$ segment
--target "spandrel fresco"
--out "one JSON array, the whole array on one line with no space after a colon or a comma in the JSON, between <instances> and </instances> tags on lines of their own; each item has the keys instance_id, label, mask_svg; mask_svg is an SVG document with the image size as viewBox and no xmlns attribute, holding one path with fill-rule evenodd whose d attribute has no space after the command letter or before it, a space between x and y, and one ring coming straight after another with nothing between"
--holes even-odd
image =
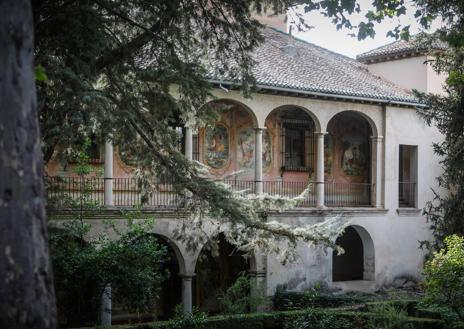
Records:
<instances>
[{"instance_id":1,"label":"spandrel fresco","mask_svg":"<svg viewBox=\"0 0 464 329\"><path fill-rule=\"evenodd\" d=\"M208 127L206 130L205 139L205 160L206 164L213 168L218 169L222 168L228 163L229 157L229 133L227 127L222 124L216 124L212 127Z\"/></svg>"}]
</instances>

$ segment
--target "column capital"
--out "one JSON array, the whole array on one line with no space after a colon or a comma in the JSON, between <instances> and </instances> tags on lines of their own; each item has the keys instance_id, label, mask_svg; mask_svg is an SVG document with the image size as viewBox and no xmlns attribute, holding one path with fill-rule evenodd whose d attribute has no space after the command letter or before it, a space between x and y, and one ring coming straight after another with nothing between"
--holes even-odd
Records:
<instances>
[{"instance_id":1,"label":"column capital","mask_svg":"<svg viewBox=\"0 0 464 329\"><path fill-rule=\"evenodd\" d=\"M324 136L328 134L328 132L315 132L313 133L317 136Z\"/></svg>"},{"instance_id":2,"label":"column capital","mask_svg":"<svg viewBox=\"0 0 464 329\"><path fill-rule=\"evenodd\" d=\"M381 142L385 139L384 138L383 136L370 136L370 138L372 141Z\"/></svg>"},{"instance_id":3,"label":"column capital","mask_svg":"<svg viewBox=\"0 0 464 329\"><path fill-rule=\"evenodd\" d=\"M254 127L253 129L256 131L263 131L268 128L265 127Z\"/></svg>"},{"instance_id":4,"label":"column capital","mask_svg":"<svg viewBox=\"0 0 464 329\"><path fill-rule=\"evenodd\" d=\"M191 274L193 273L189 273L187 274L179 274L179 276L182 280L186 280L188 281L193 279L196 275L195 273Z\"/></svg>"}]
</instances>

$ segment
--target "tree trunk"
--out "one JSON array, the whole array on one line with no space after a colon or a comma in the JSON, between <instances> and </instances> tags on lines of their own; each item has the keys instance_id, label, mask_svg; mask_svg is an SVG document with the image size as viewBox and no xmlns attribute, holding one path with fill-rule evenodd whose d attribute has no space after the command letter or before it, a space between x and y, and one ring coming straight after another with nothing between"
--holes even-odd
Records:
<instances>
[{"instance_id":1,"label":"tree trunk","mask_svg":"<svg viewBox=\"0 0 464 329\"><path fill-rule=\"evenodd\" d=\"M43 329L56 328L56 310L51 269L49 258L47 232L44 204L44 196L42 158L40 146L38 117L36 103L35 79L33 65L33 24L30 0L0 0L0 328L38 328Z\"/></svg>"}]
</instances>

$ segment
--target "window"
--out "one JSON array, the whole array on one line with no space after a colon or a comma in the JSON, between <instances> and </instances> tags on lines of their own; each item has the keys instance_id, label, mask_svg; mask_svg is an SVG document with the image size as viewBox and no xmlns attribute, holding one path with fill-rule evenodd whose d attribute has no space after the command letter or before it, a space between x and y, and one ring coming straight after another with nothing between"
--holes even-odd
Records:
<instances>
[{"instance_id":1,"label":"window","mask_svg":"<svg viewBox=\"0 0 464 329\"><path fill-rule=\"evenodd\" d=\"M292 128L285 128L285 166L291 168L305 167L304 151L305 147L305 133L304 129Z\"/></svg>"},{"instance_id":2,"label":"window","mask_svg":"<svg viewBox=\"0 0 464 329\"><path fill-rule=\"evenodd\" d=\"M399 208L417 208L417 146L405 145L399 145Z\"/></svg>"},{"instance_id":3,"label":"window","mask_svg":"<svg viewBox=\"0 0 464 329\"><path fill-rule=\"evenodd\" d=\"M309 171L313 168L316 148L315 147L315 141L311 127L312 127L310 122L305 121L291 120L294 122L284 122L282 134L282 144L283 148L282 153L282 169L286 171Z\"/></svg>"}]
</instances>

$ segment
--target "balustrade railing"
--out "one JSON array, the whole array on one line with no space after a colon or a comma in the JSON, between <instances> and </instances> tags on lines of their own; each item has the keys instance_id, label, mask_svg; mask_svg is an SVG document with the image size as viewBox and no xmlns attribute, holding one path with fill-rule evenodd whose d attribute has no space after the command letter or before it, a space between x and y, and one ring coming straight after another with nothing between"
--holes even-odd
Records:
<instances>
[{"instance_id":1,"label":"balustrade railing","mask_svg":"<svg viewBox=\"0 0 464 329\"><path fill-rule=\"evenodd\" d=\"M357 207L364 206L368 207L371 206L371 189L372 185L369 183L345 183L325 182L325 189L324 187L325 195L324 199L325 201L325 205L329 207Z\"/></svg>"},{"instance_id":2,"label":"balustrade railing","mask_svg":"<svg viewBox=\"0 0 464 329\"><path fill-rule=\"evenodd\" d=\"M246 180L238 180L234 179L230 180L231 179L227 180L221 180L220 182L224 183L228 185L232 191L237 192L243 196L255 193L255 183L254 181Z\"/></svg>"},{"instance_id":3,"label":"balustrade railing","mask_svg":"<svg viewBox=\"0 0 464 329\"><path fill-rule=\"evenodd\" d=\"M57 209L75 208L93 206L104 206L104 178L92 177L88 178L72 177L46 177L48 205L52 208ZM174 188L173 182L166 179L154 184L147 189L152 192L144 196L143 191L142 180L135 178L113 178L113 204L117 207L130 207L136 205L142 205L150 207L177 207L182 205L183 198ZM371 192L371 184L365 183L337 183L325 182L325 205L332 207L349 207L370 206ZM297 206L302 207L314 207L316 203L316 186L313 182L297 181L263 181L263 192L272 195L277 195L295 198L308 189L303 199ZM245 195L255 193L255 182L250 180L240 180L235 179L220 181L230 186L232 191ZM400 195L405 201L414 200L414 186L409 183L400 185Z\"/></svg>"},{"instance_id":4,"label":"balustrade railing","mask_svg":"<svg viewBox=\"0 0 464 329\"><path fill-rule=\"evenodd\" d=\"M47 199L47 205L56 208L75 208L93 206L104 206L104 179L96 177L85 178L77 177L46 177Z\"/></svg>"},{"instance_id":5,"label":"balustrade railing","mask_svg":"<svg viewBox=\"0 0 464 329\"><path fill-rule=\"evenodd\" d=\"M277 195L284 196L292 198L297 197L303 193L307 189L308 189L307 193L304 195L304 199L298 203L298 206L303 207L312 207L316 205L316 197L315 184L311 182L310 183L302 181L297 182L293 181L263 181L263 192L272 195Z\"/></svg>"}]
</instances>

